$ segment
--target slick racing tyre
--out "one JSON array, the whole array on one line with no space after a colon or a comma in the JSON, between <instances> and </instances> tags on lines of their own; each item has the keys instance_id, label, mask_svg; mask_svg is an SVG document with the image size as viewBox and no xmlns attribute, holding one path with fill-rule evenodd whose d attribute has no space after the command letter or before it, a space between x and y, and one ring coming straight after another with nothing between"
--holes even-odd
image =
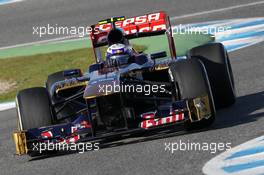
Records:
<instances>
[{"instance_id":1,"label":"slick racing tyre","mask_svg":"<svg viewBox=\"0 0 264 175\"><path fill-rule=\"evenodd\" d=\"M26 130L32 128L36 128L44 126L48 126L52 124L52 114L50 108L50 103L49 96L47 90L43 87L35 87L37 88L32 88L23 90L17 93L16 101L18 116L18 120L19 130Z\"/></svg>"},{"instance_id":2,"label":"slick racing tyre","mask_svg":"<svg viewBox=\"0 0 264 175\"><path fill-rule=\"evenodd\" d=\"M191 99L207 95L208 97L211 114L212 115L208 118L193 122L192 123L190 119L185 122L185 126L187 130L196 129L202 128L210 126L213 122L216 114L212 95L210 86L206 72L204 67L202 63L197 59L186 59L184 60L180 60L171 64L169 68L170 74L175 86L177 96L176 99Z\"/></svg>"},{"instance_id":3,"label":"slick racing tyre","mask_svg":"<svg viewBox=\"0 0 264 175\"><path fill-rule=\"evenodd\" d=\"M51 114L49 95L45 87L36 87L34 88L26 89L19 92L18 93L16 98L16 102L18 117L18 130L22 131L23 130L27 130L29 129L43 127L52 125L52 112ZM34 143L38 143L36 142L28 142L27 144L28 152L27 154L32 157L41 155L41 154L38 150L34 150L33 147L34 147Z\"/></svg>"},{"instance_id":4,"label":"slick racing tyre","mask_svg":"<svg viewBox=\"0 0 264 175\"><path fill-rule=\"evenodd\" d=\"M232 69L229 59L228 55L224 47L221 43L210 43L208 44L196 47L190 50L188 57L192 59L198 59L202 61L206 69L209 79L213 95L216 108L220 108L227 107L235 103L236 99L236 95L235 86Z\"/></svg>"}]
</instances>

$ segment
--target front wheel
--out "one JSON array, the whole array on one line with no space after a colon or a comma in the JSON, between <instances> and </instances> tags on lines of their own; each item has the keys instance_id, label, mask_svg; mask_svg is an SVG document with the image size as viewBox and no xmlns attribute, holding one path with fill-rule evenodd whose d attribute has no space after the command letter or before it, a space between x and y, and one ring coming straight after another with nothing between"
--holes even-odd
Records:
<instances>
[{"instance_id":1,"label":"front wheel","mask_svg":"<svg viewBox=\"0 0 264 175\"><path fill-rule=\"evenodd\" d=\"M235 86L232 69L228 55L222 43L210 43L208 44L202 45L191 49L188 56L192 59L198 59L203 62L207 72L212 90L213 95L216 108L222 108L230 106L235 103L236 99L236 95Z\"/></svg>"},{"instance_id":2,"label":"front wheel","mask_svg":"<svg viewBox=\"0 0 264 175\"><path fill-rule=\"evenodd\" d=\"M210 112L209 111L210 117L204 118L200 120L194 121L190 119L185 122L186 130L202 128L210 126L213 122L215 118L215 114L216 114L212 95L210 86L207 75L205 69L203 65L199 60L191 59L187 59L185 60L180 60L171 64L169 68L170 73L172 77L175 86L177 97L174 98L181 100L182 99L190 99L202 97L206 97L207 100L208 98L208 104Z\"/></svg>"},{"instance_id":3,"label":"front wheel","mask_svg":"<svg viewBox=\"0 0 264 175\"><path fill-rule=\"evenodd\" d=\"M36 87L34 88L26 89L18 92L16 99L16 104L18 115L19 130L24 130L46 126L48 126L52 124L52 114L50 108L50 102L48 93L45 87Z\"/></svg>"},{"instance_id":4,"label":"front wheel","mask_svg":"<svg viewBox=\"0 0 264 175\"><path fill-rule=\"evenodd\" d=\"M16 104L18 115L18 130L22 131L30 129L43 127L52 125L53 117L52 119L52 114L50 106L50 102L49 95L45 87L35 87L35 88L31 88L23 90L18 92L16 99ZM38 151L33 149L34 146L32 142L28 142L27 144L27 148L29 149L28 155L33 157L41 155L42 154Z\"/></svg>"}]
</instances>

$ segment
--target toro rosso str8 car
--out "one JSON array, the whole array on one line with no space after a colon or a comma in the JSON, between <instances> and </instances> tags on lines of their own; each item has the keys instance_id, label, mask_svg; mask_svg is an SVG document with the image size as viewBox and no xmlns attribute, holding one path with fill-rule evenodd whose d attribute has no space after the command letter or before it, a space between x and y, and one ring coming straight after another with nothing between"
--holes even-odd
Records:
<instances>
[{"instance_id":1,"label":"toro rosso str8 car","mask_svg":"<svg viewBox=\"0 0 264 175\"><path fill-rule=\"evenodd\" d=\"M17 154L25 154L34 155L33 144L50 142L55 143L78 143L109 139L120 136L173 127L181 123L188 130L207 127L211 125L215 118L217 109L229 106L235 103L235 88L232 70L227 52L221 43L210 43L190 49L186 54L185 59L177 58L175 45L169 17L163 11L131 18L119 17L113 17L109 19L103 20L96 24L91 26L92 30L90 35L95 57L95 63L89 66L87 72L82 73L80 69L65 70L54 73L48 76L45 87L38 87L26 89L18 92L16 99L18 118L18 130L13 133ZM131 47L130 43L133 39L154 37L164 35L169 49L151 53L138 52ZM115 51L105 58L105 50L107 46L112 49L106 51ZM130 50L125 54L124 48ZM160 43L154 44L161 48ZM146 89L152 89L146 93Z\"/></svg>"}]
</instances>

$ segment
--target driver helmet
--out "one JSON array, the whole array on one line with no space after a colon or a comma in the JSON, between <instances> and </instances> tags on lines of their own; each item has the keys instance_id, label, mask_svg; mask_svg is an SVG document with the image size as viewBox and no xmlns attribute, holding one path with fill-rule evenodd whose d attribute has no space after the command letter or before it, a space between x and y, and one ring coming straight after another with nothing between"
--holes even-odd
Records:
<instances>
[{"instance_id":1,"label":"driver helmet","mask_svg":"<svg viewBox=\"0 0 264 175\"><path fill-rule=\"evenodd\" d=\"M129 59L130 58L132 53L132 49L131 47L124 44L114 44L110 46L109 47L107 50L106 56L106 60L110 61L114 61L119 63L120 64L127 64Z\"/></svg>"}]
</instances>

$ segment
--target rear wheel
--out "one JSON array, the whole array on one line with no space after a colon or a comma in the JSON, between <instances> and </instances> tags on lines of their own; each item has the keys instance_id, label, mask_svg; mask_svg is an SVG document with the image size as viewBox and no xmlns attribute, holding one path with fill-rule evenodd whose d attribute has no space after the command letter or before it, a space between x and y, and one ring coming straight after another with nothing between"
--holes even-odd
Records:
<instances>
[{"instance_id":1,"label":"rear wheel","mask_svg":"<svg viewBox=\"0 0 264 175\"><path fill-rule=\"evenodd\" d=\"M211 91L210 86L205 69L204 68L204 67L200 61L196 59L188 59L184 60L180 60L176 62L171 64L169 68L171 75L175 85L175 89L177 89L177 95L176 99L189 99L206 96L207 95L208 97L211 114L210 118L205 119L205 118L199 121L191 122L191 120L187 120L185 124L187 130L188 129L195 129L202 128L210 126L213 122L215 118L215 111L214 104Z\"/></svg>"},{"instance_id":2,"label":"rear wheel","mask_svg":"<svg viewBox=\"0 0 264 175\"><path fill-rule=\"evenodd\" d=\"M229 106L235 103L236 97L235 87L232 69L228 55L224 47L221 43L210 43L208 44L196 47L190 50L189 55L190 58L194 59L198 59L202 61L206 69L211 87L213 95L216 108L220 108Z\"/></svg>"},{"instance_id":3,"label":"rear wheel","mask_svg":"<svg viewBox=\"0 0 264 175\"><path fill-rule=\"evenodd\" d=\"M53 90L52 91L52 86L57 82L66 80L67 79L75 78L83 76L82 75L82 73L80 69L71 69L69 70L65 70L57 72L54 73L49 75L46 82L46 86L47 90L49 93L51 101L52 102L53 106L52 110L55 115L54 116L54 120L59 120L66 117L70 116L74 116L77 111L80 110L78 106L80 106L78 104L74 103L62 103L57 105L53 105L55 104L60 101L75 94L76 94L76 92L82 88L82 86L68 89L60 91L61 92L57 93ZM67 118L65 121L68 122Z\"/></svg>"},{"instance_id":4,"label":"rear wheel","mask_svg":"<svg viewBox=\"0 0 264 175\"><path fill-rule=\"evenodd\" d=\"M52 85L57 82L62 81L66 79L75 78L73 77L78 77L82 76L81 70L79 69L72 69L72 70L76 70L78 73L74 75L68 76L64 76L65 69L64 71L62 71L56 72L52 74L49 75L46 82L46 87L51 96L53 95L51 91ZM70 71L70 70L66 70L69 71Z\"/></svg>"}]
</instances>

